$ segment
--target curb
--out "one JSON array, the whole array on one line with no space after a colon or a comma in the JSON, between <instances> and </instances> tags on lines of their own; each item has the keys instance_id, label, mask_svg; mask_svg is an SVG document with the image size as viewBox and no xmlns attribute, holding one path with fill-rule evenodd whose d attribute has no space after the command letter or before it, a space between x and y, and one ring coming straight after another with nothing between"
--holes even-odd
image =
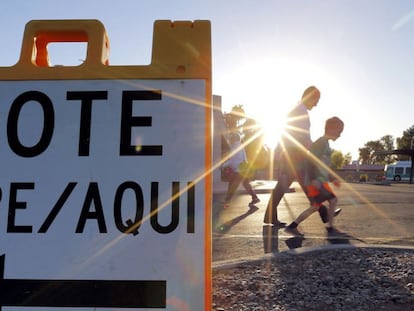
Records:
<instances>
[{"instance_id":1,"label":"curb","mask_svg":"<svg viewBox=\"0 0 414 311\"><path fill-rule=\"evenodd\" d=\"M377 244L365 244L357 243L355 244L335 244L319 246L309 247L303 247L296 249L292 249L284 251L277 253L271 253L259 256L251 256L242 258L226 260L218 261L212 263L212 269L225 269L234 268L239 266L243 264L253 264L257 263L277 257L296 256L317 252L339 249L352 249L363 248L380 249L387 250L410 251L414 251L414 246L395 245Z\"/></svg>"}]
</instances>

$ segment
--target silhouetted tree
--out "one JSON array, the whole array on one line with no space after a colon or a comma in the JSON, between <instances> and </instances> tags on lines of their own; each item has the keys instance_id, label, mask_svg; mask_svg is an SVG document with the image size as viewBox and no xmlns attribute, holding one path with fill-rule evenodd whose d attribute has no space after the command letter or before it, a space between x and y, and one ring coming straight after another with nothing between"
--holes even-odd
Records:
<instances>
[{"instance_id":1,"label":"silhouetted tree","mask_svg":"<svg viewBox=\"0 0 414 311\"><path fill-rule=\"evenodd\" d=\"M387 164L391 163L395 161L395 156L393 155L378 154L378 152L385 151L392 151L394 148L394 138L390 135L386 135L379 139L380 140L369 141L365 144L363 148L359 148L360 160L362 164Z\"/></svg>"},{"instance_id":2,"label":"silhouetted tree","mask_svg":"<svg viewBox=\"0 0 414 311\"><path fill-rule=\"evenodd\" d=\"M402 137L398 138L397 139L397 148L402 150L414 148L414 125L404 131ZM398 155L398 160L410 160L410 157L407 155Z\"/></svg>"}]
</instances>

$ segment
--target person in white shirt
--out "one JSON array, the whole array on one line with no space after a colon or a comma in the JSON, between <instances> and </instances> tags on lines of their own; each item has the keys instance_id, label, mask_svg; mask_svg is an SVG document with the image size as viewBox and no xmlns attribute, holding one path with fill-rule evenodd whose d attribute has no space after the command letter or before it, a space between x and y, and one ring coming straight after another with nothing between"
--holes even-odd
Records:
<instances>
[{"instance_id":1,"label":"person in white shirt","mask_svg":"<svg viewBox=\"0 0 414 311\"><path fill-rule=\"evenodd\" d=\"M227 136L227 141L230 148L230 157L223 165L223 167L230 167L232 171L224 201L224 208L228 207L233 196L241 183L247 192L252 196L252 200L249 204L249 208L260 201L250 184L250 178L253 171L249 167L244 147L241 142L241 137L237 125L238 116L230 114L227 119L227 124L229 129L229 133Z\"/></svg>"},{"instance_id":2,"label":"person in white shirt","mask_svg":"<svg viewBox=\"0 0 414 311\"><path fill-rule=\"evenodd\" d=\"M294 180L297 180L304 192L306 193L306 189L303 184L303 180L305 173L305 161L309 150L312 145L310 133L310 124L309 111L316 107L320 99L321 94L318 88L314 86L309 86L304 92L301 99L297 104L290 112L287 117L287 124L279 146L280 154L278 161L279 172L278 181L275 187L272 191L267 207L264 218L264 223L272 224L278 227L285 227L286 223L279 221L277 213L277 207L282 198ZM320 215L323 222L327 222L327 209L324 205L319 210ZM340 209L335 211L335 215L339 214Z\"/></svg>"}]
</instances>

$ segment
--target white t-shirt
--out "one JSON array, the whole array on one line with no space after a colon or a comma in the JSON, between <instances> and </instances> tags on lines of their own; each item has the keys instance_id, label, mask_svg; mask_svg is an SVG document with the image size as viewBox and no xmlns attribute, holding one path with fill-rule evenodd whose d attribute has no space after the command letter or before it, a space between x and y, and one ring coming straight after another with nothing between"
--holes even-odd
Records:
<instances>
[{"instance_id":1,"label":"white t-shirt","mask_svg":"<svg viewBox=\"0 0 414 311\"><path fill-rule=\"evenodd\" d=\"M287 124L285 130L286 135L283 137L283 141L285 148L297 148L298 144L303 146L304 148L309 149L312 143L310 135L310 123L308 110L305 105L300 101L292 110L287 117Z\"/></svg>"},{"instance_id":2,"label":"white t-shirt","mask_svg":"<svg viewBox=\"0 0 414 311\"><path fill-rule=\"evenodd\" d=\"M239 172L239 165L244 162L246 162L247 159L244 147L243 148L241 141L240 136L241 135L234 133L230 135L235 135L237 136L234 136L230 137L230 151L231 157L225 162L224 166L228 166L232 167L234 171Z\"/></svg>"}]
</instances>

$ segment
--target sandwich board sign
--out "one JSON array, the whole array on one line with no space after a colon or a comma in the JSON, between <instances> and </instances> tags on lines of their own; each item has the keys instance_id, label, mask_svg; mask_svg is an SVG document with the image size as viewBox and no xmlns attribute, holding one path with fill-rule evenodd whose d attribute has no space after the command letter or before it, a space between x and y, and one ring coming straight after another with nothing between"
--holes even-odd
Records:
<instances>
[{"instance_id":1,"label":"sandwich board sign","mask_svg":"<svg viewBox=\"0 0 414 311\"><path fill-rule=\"evenodd\" d=\"M0 310L176 310L211 310L211 114L211 52L210 23L206 21L155 21L151 65L111 66L108 61L109 41L102 23L96 20L33 20L26 25L20 58L15 66L0 68L0 166ZM52 66L49 61L47 44L58 42L87 42L86 60L80 66Z\"/></svg>"}]
</instances>

